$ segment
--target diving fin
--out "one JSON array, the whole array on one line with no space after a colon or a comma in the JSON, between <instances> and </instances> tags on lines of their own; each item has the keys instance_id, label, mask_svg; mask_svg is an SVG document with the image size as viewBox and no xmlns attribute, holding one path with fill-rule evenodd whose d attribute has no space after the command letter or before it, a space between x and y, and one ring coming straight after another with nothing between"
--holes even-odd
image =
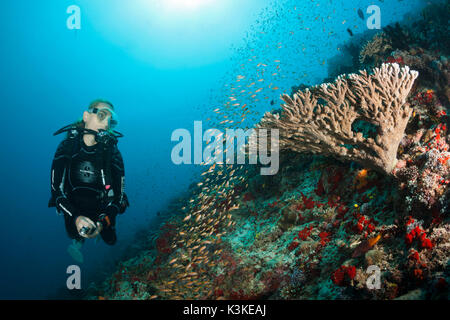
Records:
<instances>
[{"instance_id":1,"label":"diving fin","mask_svg":"<svg viewBox=\"0 0 450 320\"><path fill-rule=\"evenodd\" d=\"M74 239L71 245L68 246L67 251L72 258L79 263L83 263L84 260L83 255L80 250L82 246L82 242Z\"/></svg>"}]
</instances>

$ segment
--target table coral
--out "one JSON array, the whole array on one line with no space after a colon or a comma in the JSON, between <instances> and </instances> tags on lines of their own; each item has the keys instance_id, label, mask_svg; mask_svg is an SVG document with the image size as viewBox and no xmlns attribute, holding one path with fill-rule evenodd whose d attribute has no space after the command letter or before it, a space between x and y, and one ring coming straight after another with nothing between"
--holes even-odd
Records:
<instances>
[{"instance_id":1,"label":"table coral","mask_svg":"<svg viewBox=\"0 0 450 320\"><path fill-rule=\"evenodd\" d=\"M281 96L285 102L281 115L267 112L256 128L275 129L280 129L280 136L279 146L281 150L288 149L299 152L311 152L317 154L330 155L340 159L356 161L360 163L365 167L372 168L390 175L396 163L396 153L412 111L406 99L418 74L407 66L401 68L397 63L392 64L384 64L379 68L373 69L373 75L361 70L359 74L341 75L332 83L327 83L302 91L298 91L292 98L285 94ZM357 120L362 120L377 127L377 134L373 137L365 137L362 132L356 132L352 130L352 124Z\"/></svg>"}]
</instances>

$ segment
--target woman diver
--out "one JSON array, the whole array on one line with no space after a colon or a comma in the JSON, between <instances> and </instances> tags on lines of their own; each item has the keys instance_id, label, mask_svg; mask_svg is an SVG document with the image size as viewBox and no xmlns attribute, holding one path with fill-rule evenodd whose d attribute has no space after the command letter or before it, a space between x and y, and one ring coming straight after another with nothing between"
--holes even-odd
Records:
<instances>
[{"instance_id":1,"label":"woman diver","mask_svg":"<svg viewBox=\"0 0 450 320\"><path fill-rule=\"evenodd\" d=\"M83 115L82 119L57 131L54 135L67 131L67 137L59 144L53 160L51 171L51 197L48 207L56 207L57 212L64 215L66 231L73 242L68 251L77 261L82 262L83 258L79 249L86 238L96 238L99 234L106 244L113 245L116 241L115 222L118 213L123 213L129 205L127 197L124 191L124 166L122 157L117 145L117 138L122 137L120 133L112 129L118 124L118 119L111 102L99 99L93 101Z\"/></svg>"}]
</instances>

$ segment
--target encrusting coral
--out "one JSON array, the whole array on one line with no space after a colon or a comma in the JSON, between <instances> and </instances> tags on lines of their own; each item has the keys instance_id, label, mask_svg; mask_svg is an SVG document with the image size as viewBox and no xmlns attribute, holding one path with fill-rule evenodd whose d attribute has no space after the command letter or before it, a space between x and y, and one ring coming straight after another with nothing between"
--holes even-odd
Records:
<instances>
[{"instance_id":1,"label":"encrusting coral","mask_svg":"<svg viewBox=\"0 0 450 320\"><path fill-rule=\"evenodd\" d=\"M280 150L288 149L298 152L311 152L317 154L330 155L345 160L352 160L360 163L365 167L371 168L390 175L396 164L396 153L412 111L406 99L419 73L406 66L401 68L397 63L389 64L373 69L373 75L361 70L359 74L354 74L339 76L334 83L327 83L302 91L298 91L292 98L285 94L281 97L285 102L281 115L267 112L256 128L279 129L279 144ZM364 136L362 132L356 132L351 128L358 119L376 127L376 133L373 137Z\"/></svg>"}]
</instances>

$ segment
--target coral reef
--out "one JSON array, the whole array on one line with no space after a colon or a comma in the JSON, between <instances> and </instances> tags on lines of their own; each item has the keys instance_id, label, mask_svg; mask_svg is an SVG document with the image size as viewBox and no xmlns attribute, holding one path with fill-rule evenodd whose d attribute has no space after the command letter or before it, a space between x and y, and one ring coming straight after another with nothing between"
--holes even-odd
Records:
<instances>
[{"instance_id":1,"label":"coral reef","mask_svg":"<svg viewBox=\"0 0 450 320\"><path fill-rule=\"evenodd\" d=\"M299 152L310 152L334 156L340 159L357 161L363 165L390 174L396 163L396 152L413 109L405 102L418 73L409 69L407 66L400 68L398 64L384 64L379 68L375 68L370 76L366 71L362 71L358 74L338 77L334 83L328 83L303 91L298 91L292 98L287 95L282 96L284 102L282 115L267 113L256 128L280 129L280 150L287 149ZM376 135L372 137L365 137L362 132L356 132L352 130L352 124L358 120L362 120L376 127Z\"/></svg>"},{"instance_id":2,"label":"coral reef","mask_svg":"<svg viewBox=\"0 0 450 320\"><path fill-rule=\"evenodd\" d=\"M375 36L364 45L360 52L359 59L360 64L379 64L381 61L380 57L384 56L386 53L390 53L393 48L390 40L385 33L381 32Z\"/></svg>"},{"instance_id":3,"label":"coral reef","mask_svg":"<svg viewBox=\"0 0 450 320\"><path fill-rule=\"evenodd\" d=\"M448 51L436 51L435 41L448 42L448 36L432 19L443 22L448 1L441 8L433 5L408 33L408 42L394 38L405 33L404 26L398 25L387 29L381 42L378 38L373 41L373 48L364 48L364 63L373 63L377 66L372 74L363 73L338 78L334 83L308 89L303 88L291 97L283 96L285 104L281 113L266 114L260 127L278 127L281 132L280 170L276 176L260 176L258 166L214 165L206 169L192 194L154 233L142 236L141 251L117 265L116 272L90 289L88 299L377 299L449 299L450 258L450 160L447 110L449 106L449 74ZM333 157L350 161L337 162ZM419 71L419 76L406 66Z\"/></svg>"}]
</instances>

